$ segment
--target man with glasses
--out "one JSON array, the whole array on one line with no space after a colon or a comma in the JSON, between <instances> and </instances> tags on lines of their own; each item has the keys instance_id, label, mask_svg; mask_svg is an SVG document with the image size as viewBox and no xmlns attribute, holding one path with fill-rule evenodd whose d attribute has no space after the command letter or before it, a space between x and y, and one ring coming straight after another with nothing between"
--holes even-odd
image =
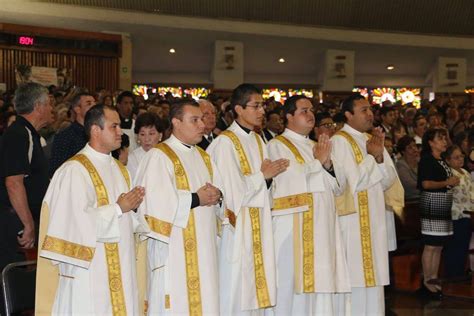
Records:
<instances>
[{"instance_id":1,"label":"man with glasses","mask_svg":"<svg viewBox=\"0 0 474 316\"><path fill-rule=\"evenodd\" d=\"M219 255L220 293L220 311L221 315L240 314L249 314L276 305L276 286L274 252L269 190L273 178L287 169L289 163L287 159L269 160L262 138L254 132L255 128L261 126L265 114L263 99L259 90L252 85L242 84L233 91L230 105L236 118L232 125L217 138L207 149L222 176L226 208Z\"/></svg>"},{"instance_id":2,"label":"man with glasses","mask_svg":"<svg viewBox=\"0 0 474 316\"><path fill-rule=\"evenodd\" d=\"M339 224L335 209L334 193L342 193L332 170L331 151L331 143L326 133L321 133L317 143L307 137L314 127L315 119L310 100L304 96L298 95L289 98L285 103L283 110L286 128L282 135L276 136L268 145L269 159L286 158L290 161L290 165L286 171L275 177L273 187L273 204L272 215L277 268L277 304L273 309L274 315L344 315L344 304L335 307L334 293L350 292L350 287Z\"/></svg>"},{"instance_id":3,"label":"man with glasses","mask_svg":"<svg viewBox=\"0 0 474 316\"><path fill-rule=\"evenodd\" d=\"M316 123L314 130L316 139L318 139L320 135L326 134L330 139L335 133L336 131L336 124L333 120L329 112L319 112L321 113L317 113L315 117Z\"/></svg>"}]
</instances>

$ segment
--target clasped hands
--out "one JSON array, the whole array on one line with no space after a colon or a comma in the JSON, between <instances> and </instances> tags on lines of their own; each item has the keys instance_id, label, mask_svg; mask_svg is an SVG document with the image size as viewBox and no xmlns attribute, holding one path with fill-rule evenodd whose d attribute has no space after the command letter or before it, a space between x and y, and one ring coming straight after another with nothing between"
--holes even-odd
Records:
<instances>
[{"instance_id":1,"label":"clasped hands","mask_svg":"<svg viewBox=\"0 0 474 316\"><path fill-rule=\"evenodd\" d=\"M323 165L325 169L330 169L332 165L331 156L332 144L330 140L328 135L324 134L321 134L318 139L318 141L313 147L313 157L318 160L319 160L322 165Z\"/></svg>"},{"instance_id":2,"label":"clasped hands","mask_svg":"<svg viewBox=\"0 0 474 316\"><path fill-rule=\"evenodd\" d=\"M141 187L142 186L137 186L130 191L126 193L122 193L119 197L117 201L117 203L120 207L123 213L129 212L129 211L137 209L142 202L145 195L145 188Z\"/></svg>"},{"instance_id":3,"label":"clasped hands","mask_svg":"<svg viewBox=\"0 0 474 316\"><path fill-rule=\"evenodd\" d=\"M210 206L215 205L221 202L222 200L222 194L221 192L218 188L207 182L206 184L197 190L197 194L199 198L199 205L202 206Z\"/></svg>"},{"instance_id":4,"label":"clasped hands","mask_svg":"<svg viewBox=\"0 0 474 316\"><path fill-rule=\"evenodd\" d=\"M383 161L384 143L385 138L385 134L380 127L375 127L372 132L372 137L368 140L367 141L367 150L368 154L372 155L378 163L382 163Z\"/></svg>"}]
</instances>

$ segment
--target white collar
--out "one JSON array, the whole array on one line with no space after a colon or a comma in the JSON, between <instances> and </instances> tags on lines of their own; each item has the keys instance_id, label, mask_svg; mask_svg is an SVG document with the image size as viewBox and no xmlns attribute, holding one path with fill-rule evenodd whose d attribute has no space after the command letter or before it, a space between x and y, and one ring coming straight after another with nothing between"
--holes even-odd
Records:
<instances>
[{"instance_id":1,"label":"white collar","mask_svg":"<svg viewBox=\"0 0 474 316\"><path fill-rule=\"evenodd\" d=\"M92 158L99 159L97 160L105 162L109 161L112 161L113 159L110 153L108 154L106 154L99 152L90 146L89 143L87 143L82 152L88 155Z\"/></svg>"},{"instance_id":2,"label":"white collar","mask_svg":"<svg viewBox=\"0 0 474 316\"><path fill-rule=\"evenodd\" d=\"M306 141L309 139L307 135L306 136L298 133L290 129L286 128L285 129L282 135L285 136L286 136L297 141Z\"/></svg>"}]
</instances>

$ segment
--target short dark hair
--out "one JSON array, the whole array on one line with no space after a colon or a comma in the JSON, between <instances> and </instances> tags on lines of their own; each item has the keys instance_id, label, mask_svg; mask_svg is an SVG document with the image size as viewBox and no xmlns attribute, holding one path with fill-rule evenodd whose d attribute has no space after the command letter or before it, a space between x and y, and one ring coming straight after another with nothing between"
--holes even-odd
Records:
<instances>
[{"instance_id":1,"label":"short dark hair","mask_svg":"<svg viewBox=\"0 0 474 316\"><path fill-rule=\"evenodd\" d=\"M431 152L431 148L429 144L429 141L433 141L436 136L439 135L447 136L447 133L445 129L437 128L429 128L424 134L422 140L422 154L432 153Z\"/></svg>"},{"instance_id":2,"label":"short dark hair","mask_svg":"<svg viewBox=\"0 0 474 316\"><path fill-rule=\"evenodd\" d=\"M235 88L232 93L230 101L230 105L233 113L236 118L238 115L236 111L235 112L235 107L238 105L242 106L242 108L246 109L246 105L249 101L251 95L256 94L261 94L261 93L260 89L259 89L253 85L244 83Z\"/></svg>"},{"instance_id":3,"label":"short dark hair","mask_svg":"<svg viewBox=\"0 0 474 316\"><path fill-rule=\"evenodd\" d=\"M270 111L266 113L266 117L267 121L270 119L271 115L279 115L277 116L281 117L281 111L277 109Z\"/></svg>"},{"instance_id":4,"label":"short dark hair","mask_svg":"<svg viewBox=\"0 0 474 316\"><path fill-rule=\"evenodd\" d=\"M176 118L182 121L184 108L186 106L190 106L199 107L199 104L193 99L181 99L172 103L170 110L169 117L170 123L173 118Z\"/></svg>"},{"instance_id":5,"label":"short dark hair","mask_svg":"<svg viewBox=\"0 0 474 316\"><path fill-rule=\"evenodd\" d=\"M462 149L457 145L451 145L451 146L447 148L447 149L442 155L444 159L449 159L454 152L456 150L460 150L462 154L463 153Z\"/></svg>"},{"instance_id":6,"label":"short dark hair","mask_svg":"<svg viewBox=\"0 0 474 316\"><path fill-rule=\"evenodd\" d=\"M395 111L395 108L392 106L382 106L379 111L379 113L381 116L385 116L390 112Z\"/></svg>"},{"instance_id":7,"label":"short dark hair","mask_svg":"<svg viewBox=\"0 0 474 316\"><path fill-rule=\"evenodd\" d=\"M163 133L164 129L163 125L161 122L160 118L154 113L148 112L146 112L139 115L136 120L134 130L135 134L138 134L141 128L144 127L155 127L156 129L159 133Z\"/></svg>"},{"instance_id":8,"label":"short dark hair","mask_svg":"<svg viewBox=\"0 0 474 316\"><path fill-rule=\"evenodd\" d=\"M70 103L70 108L72 109L79 105L80 103L81 98L84 96L89 96L93 97L93 95L89 93L83 92L76 94L72 99Z\"/></svg>"},{"instance_id":9,"label":"short dark hair","mask_svg":"<svg viewBox=\"0 0 474 316\"><path fill-rule=\"evenodd\" d=\"M332 118L329 112L320 112L316 114L315 117L316 126L319 127L320 123L325 119L329 118L333 119Z\"/></svg>"},{"instance_id":10,"label":"short dark hair","mask_svg":"<svg viewBox=\"0 0 474 316\"><path fill-rule=\"evenodd\" d=\"M282 108L284 125L286 126L288 122L287 115L287 114L294 115L294 114L297 109L297 102L300 100L305 99L310 100L304 95L294 95L289 98L285 101L284 105Z\"/></svg>"},{"instance_id":11,"label":"short dark hair","mask_svg":"<svg viewBox=\"0 0 474 316\"><path fill-rule=\"evenodd\" d=\"M425 119L426 121L426 117L422 114L420 113L421 114L416 114L414 118L413 123L414 127L417 127L418 121L422 119Z\"/></svg>"},{"instance_id":12,"label":"short dark hair","mask_svg":"<svg viewBox=\"0 0 474 316\"><path fill-rule=\"evenodd\" d=\"M407 135L406 135L402 137L401 137L398 142L397 145L397 151L403 154L408 146L412 143L415 143L415 139Z\"/></svg>"},{"instance_id":13,"label":"short dark hair","mask_svg":"<svg viewBox=\"0 0 474 316\"><path fill-rule=\"evenodd\" d=\"M112 151L111 153L114 158L118 160L121 152L124 148L128 148L130 145L130 143L129 138L127 134L122 134L121 137L121 144L120 148L117 149Z\"/></svg>"},{"instance_id":14,"label":"short dark hair","mask_svg":"<svg viewBox=\"0 0 474 316\"><path fill-rule=\"evenodd\" d=\"M133 102L135 102L135 97L133 93L129 91L122 91L117 98L116 103L119 104L123 101L123 98L128 97L132 98Z\"/></svg>"},{"instance_id":15,"label":"short dark hair","mask_svg":"<svg viewBox=\"0 0 474 316\"><path fill-rule=\"evenodd\" d=\"M356 101L366 99L359 93L353 93L342 102L341 109L341 113L342 111L344 118L345 116L345 112L349 112L352 114L354 114L354 102Z\"/></svg>"},{"instance_id":16,"label":"short dark hair","mask_svg":"<svg viewBox=\"0 0 474 316\"><path fill-rule=\"evenodd\" d=\"M344 123L345 121L345 116L343 112L339 112L334 115L333 120L336 123Z\"/></svg>"},{"instance_id":17,"label":"short dark hair","mask_svg":"<svg viewBox=\"0 0 474 316\"><path fill-rule=\"evenodd\" d=\"M113 107L106 105L102 104L98 104L90 108L87 112L85 116L84 123L84 127L88 140L90 140L91 133L91 129L93 125L97 125L98 126L102 129L104 128L104 122L105 110L116 111L114 112L118 111Z\"/></svg>"}]
</instances>

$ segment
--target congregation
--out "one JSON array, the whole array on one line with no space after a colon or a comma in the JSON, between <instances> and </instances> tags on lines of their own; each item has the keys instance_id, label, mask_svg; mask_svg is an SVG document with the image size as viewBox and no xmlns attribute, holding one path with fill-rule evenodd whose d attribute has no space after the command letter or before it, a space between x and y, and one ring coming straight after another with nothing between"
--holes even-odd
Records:
<instances>
[{"instance_id":1,"label":"congregation","mask_svg":"<svg viewBox=\"0 0 474 316\"><path fill-rule=\"evenodd\" d=\"M338 104L320 102L302 95L292 96L283 103L263 98L260 89L250 84L240 84L229 97L211 93L207 99L177 98L170 95L149 95L147 100L129 91L108 91L99 87L94 91L73 87L67 91L28 82L1 97L0 135L1 270L9 263L25 259L18 248L36 248L44 264L55 264L59 273L54 297L37 296L37 311L41 300L52 300L49 314L94 314L135 315L145 311L149 315L174 314L209 315L383 315L385 311L384 287L391 283L389 253L397 249L395 220L407 202L418 203L421 223L423 293L433 299L442 299L442 286L435 282L440 276L457 277L468 274L467 260L472 236L470 215L474 208L474 105L446 98L422 101L420 107L388 102L373 106L362 94L352 94Z\"/></svg>"}]
</instances>

